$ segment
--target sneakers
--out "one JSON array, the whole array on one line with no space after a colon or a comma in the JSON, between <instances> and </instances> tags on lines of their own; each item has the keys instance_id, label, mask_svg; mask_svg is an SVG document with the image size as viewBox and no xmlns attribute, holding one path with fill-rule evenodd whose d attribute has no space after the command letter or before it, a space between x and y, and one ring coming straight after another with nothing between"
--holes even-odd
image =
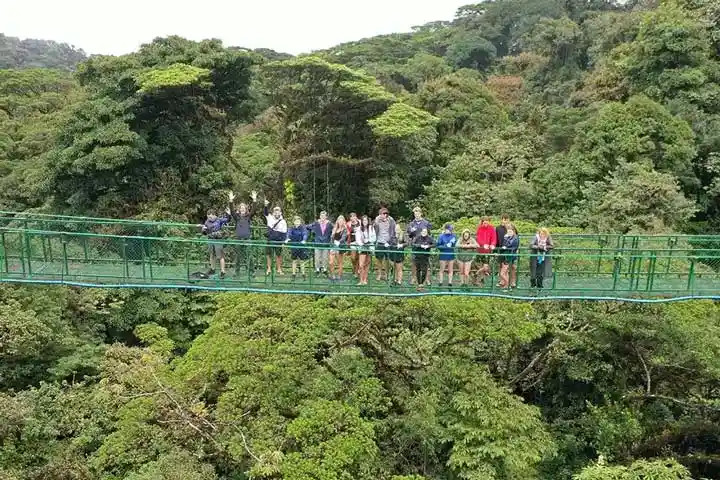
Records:
<instances>
[{"instance_id":1,"label":"sneakers","mask_svg":"<svg viewBox=\"0 0 720 480\"><path fill-rule=\"evenodd\" d=\"M225 279L226 273L226 271L225 273L224 271L220 273L219 278L221 279Z\"/></svg>"}]
</instances>

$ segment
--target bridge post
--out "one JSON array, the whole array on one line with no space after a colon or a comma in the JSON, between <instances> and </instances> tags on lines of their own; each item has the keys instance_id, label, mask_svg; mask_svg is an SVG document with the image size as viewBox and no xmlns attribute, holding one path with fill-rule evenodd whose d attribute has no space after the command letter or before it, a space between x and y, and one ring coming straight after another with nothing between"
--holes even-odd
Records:
<instances>
[{"instance_id":1,"label":"bridge post","mask_svg":"<svg viewBox=\"0 0 720 480\"><path fill-rule=\"evenodd\" d=\"M687 288L688 290L691 295L694 289L695 281L695 257L690 258L690 267L688 275L688 279Z\"/></svg>"},{"instance_id":2,"label":"bridge post","mask_svg":"<svg viewBox=\"0 0 720 480\"><path fill-rule=\"evenodd\" d=\"M6 243L5 232L3 231L0 235L1 236L2 246L2 254L4 262L4 273L9 273L9 264L7 252Z\"/></svg>"},{"instance_id":3,"label":"bridge post","mask_svg":"<svg viewBox=\"0 0 720 480\"><path fill-rule=\"evenodd\" d=\"M32 258L31 245L29 238L29 235L26 230L23 234L24 245L27 255L27 275L32 278L32 269L31 262ZM25 269L23 267L23 273L25 273ZM24 261L23 264L24 267Z\"/></svg>"},{"instance_id":4,"label":"bridge post","mask_svg":"<svg viewBox=\"0 0 720 480\"><path fill-rule=\"evenodd\" d=\"M127 280L129 277L129 265L127 255L127 240L123 239L122 246L122 253L124 264L124 278Z\"/></svg>"},{"instance_id":5,"label":"bridge post","mask_svg":"<svg viewBox=\"0 0 720 480\"><path fill-rule=\"evenodd\" d=\"M621 276L622 270L622 255L617 251L614 259L613 278L613 291L617 290L619 279L620 274Z\"/></svg>"},{"instance_id":6,"label":"bridge post","mask_svg":"<svg viewBox=\"0 0 720 480\"><path fill-rule=\"evenodd\" d=\"M646 283L646 291L651 291L653 287L655 274L656 274L656 263L657 259L656 252L652 252L650 259L650 262L648 268L648 277Z\"/></svg>"},{"instance_id":7,"label":"bridge post","mask_svg":"<svg viewBox=\"0 0 720 480\"><path fill-rule=\"evenodd\" d=\"M65 233L61 233L61 241L63 252L63 276L69 276L69 267L67 251L67 237Z\"/></svg>"}]
</instances>

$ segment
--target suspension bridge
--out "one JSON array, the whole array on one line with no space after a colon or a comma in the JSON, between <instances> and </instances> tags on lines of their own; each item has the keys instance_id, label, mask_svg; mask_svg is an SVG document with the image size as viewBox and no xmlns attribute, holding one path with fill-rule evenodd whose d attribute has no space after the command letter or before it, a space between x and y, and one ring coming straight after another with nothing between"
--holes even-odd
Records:
<instances>
[{"instance_id":1,"label":"suspension bridge","mask_svg":"<svg viewBox=\"0 0 720 480\"><path fill-rule=\"evenodd\" d=\"M0 282L24 284L60 284L81 287L104 288L150 288L325 295L351 295L401 297L440 295L511 298L525 300L564 300L569 299L662 302L695 299L720 299L720 236L585 234L554 234L553 271L542 289L531 288L529 277L531 253L528 248L530 237L521 235L521 247L518 253L518 287L511 290L496 287L500 263L492 259L490 276L483 286L460 286L457 274L452 288L434 284L420 292L406 282L410 279L410 251L403 265L405 284L398 286L384 279L378 281L371 270L369 285L357 287L348 255L345 255L345 275L341 281L330 282L325 276L315 276L310 250L306 277L290 275L290 248L283 248L285 276L274 270L265 275L265 249L268 244L262 239L265 228L257 227L253 240L239 241L231 239L210 240L200 235L198 226L181 223L96 218L10 212L0 212ZM220 242L225 246L228 274L222 279L218 273L205 279L199 273L208 270L208 244ZM433 251L430 255L432 278L436 281L437 253ZM247 258L235 255L240 246L249 251ZM307 244L292 247L311 250L324 247Z\"/></svg>"}]
</instances>

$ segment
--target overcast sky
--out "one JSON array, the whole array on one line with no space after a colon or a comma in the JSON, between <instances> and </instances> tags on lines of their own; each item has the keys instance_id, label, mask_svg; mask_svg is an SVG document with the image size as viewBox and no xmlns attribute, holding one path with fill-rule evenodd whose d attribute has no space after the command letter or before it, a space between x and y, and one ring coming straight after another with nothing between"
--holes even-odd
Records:
<instances>
[{"instance_id":1,"label":"overcast sky","mask_svg":"<svg viewBox=\"0 0 720 480\"><path fill-rule=\"evenodd\" d=\"M151 41L155 37L176 34L195 40L219 37L227 45L255 48L263 47L295 54L329 47L344 42L380 34L407 31L413 26L436 20L452 20L458 7L474 2L471 0L198 0L0 0L0 32L10 36L53 40L72 44L91 54L122 54L136 50L140 44Z\"/></svg>"}]
</instances>

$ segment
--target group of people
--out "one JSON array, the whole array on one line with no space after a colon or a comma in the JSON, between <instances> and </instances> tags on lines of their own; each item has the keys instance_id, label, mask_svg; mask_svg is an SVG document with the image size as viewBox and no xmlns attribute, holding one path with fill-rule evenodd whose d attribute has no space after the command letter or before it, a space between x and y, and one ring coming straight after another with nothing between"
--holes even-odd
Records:
<instances>
[{"instance_id":1,"label":"group of people","mask_svg":"<svg viewBox=\"0 0 720 480\"><path fill-rule=\"evenodd\" d=\"M493 259L497 259L499 270L497 287L504 289L516 288L518 252L520 245L517 230L506 214L502 216L500 225L495 227L487 217L483 218L474 234L466 229L457 237L452 224L445 224L442 232L436 240L431 234L432 224L423 217L422 208L416 207L413 211L414 218L405 226L395 221L386 208L382 208L374 219L352 213L346 218L341 214L332 222L325 211L320 212L319 218L308 225L298 216L294 216L289 226L279 206L270 208L270 202L265 199L263 211L267 228L266 274L284 275L282 254L283 246L289 245L293 279L299 274L306 279L306 265L313 250L315 275L327 275L331 282L343 281L345 259L348 255L358 285L367 285L371 262L375 259L376 281L390 281L394 285L402 285L406 252L410 248L412 264L410 283L422 290L432 282L429 268L431 251L437 250L439 259L438 284L442 287L447 274L447 286L452 288L457 264L460 286L483 286L492 274ZM229 206L222 216L210 210L201 231L214 241L209 243L210 267L209 275L214 274L216 261L220 263L220 278L226 276L222 229L231 221L235 221L235 239L240 240L251 240L251 224L257 201L257 192L251 193L252 203L240 203L234 206L235 194L229 193ZM543 288L545 279L552 275L551 253L554 246L549 230L540 228L530 244L530 261L531 287ZM237 276L243 264L250 275L254 275L254 263L250 244L238 244L235 266Z\"/></svg>"}]
</instances>

